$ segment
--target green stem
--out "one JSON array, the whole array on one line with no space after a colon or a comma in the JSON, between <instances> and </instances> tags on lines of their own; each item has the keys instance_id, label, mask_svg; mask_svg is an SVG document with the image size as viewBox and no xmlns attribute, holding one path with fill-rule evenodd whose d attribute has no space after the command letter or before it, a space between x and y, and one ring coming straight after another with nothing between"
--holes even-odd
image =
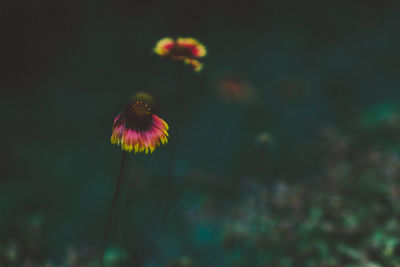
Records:
<instances>
[{"instance_id":1,"label":"green stem","mask_svg":"<svg viewBox=\"0 0 400 267\"><path fill-rule=\"evenodd\" d=\"M106 246L108 241L110 229L110 227L114 212L118 198L120 188L123 176L123 171L125 163L127 152L123 151L122 159L118 177L115 191L109 216L108 216L105 229L103 242L100 255L99 257L100 259L101 265L104 266L103 258Z\"/></svg>"}]
</instances>

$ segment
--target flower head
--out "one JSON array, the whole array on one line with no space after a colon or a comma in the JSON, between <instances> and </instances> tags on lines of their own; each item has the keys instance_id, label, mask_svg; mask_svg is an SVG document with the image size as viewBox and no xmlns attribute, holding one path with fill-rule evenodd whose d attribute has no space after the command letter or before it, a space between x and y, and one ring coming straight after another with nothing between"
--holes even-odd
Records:
<instances>
[{"instance_id":1,"label":"flower head","mask_svg":"<svg viewBox=\"0 0 400 267\"><path fill-rule=\"evenodd\" d=\"M273 140L273 139L270 133L266 132L262 132L256 136L256 142L261 145L265 145L270 144Z\"/></svg>"},{"instance_id":2,"label":"flower head","mask_svg":"<svg viewBox=\"0 0 400 267\"><path fill-rule=\"evenodd\" d=\"M206 56L207 52L205 46L200 43L200 42L193 38L186 38L180 37L175 40L171 38L164 38L158 41L154 49L155 53L163 57L167 57L176 60L181 60L186 64L190 66L197 72L202 69L202 64L196 59Z\"/></svg>"},{"instance_id":3,"label":"flower head","mask_svg":"<svg viewBox=\"0 0 400 267\"><path fill-rule=\"evenodd\" d=\"M151 108L149 103L138 97L132 102L128 104L124 112L120 114L115 118L112 129L111 143L114 144L120 145L123 150L130 152L139 153L143 152L147 154L153 152L158 145L168 143L168 131L169 127L166 122L151 112Z\"/></svg>"},{"instance_id":4,"label":"flower head","mask_svg":"<svg viewBox=\"0 0 400 267\"><path fill-rule=\"evenodd\" d=\"M249 103L254 99L255 93L255 89L246 80L239 76L235 75L228 75L221 79L219 86L219 92L222 98L230 102L236 102Z\"/></svg>"}]
</instances>

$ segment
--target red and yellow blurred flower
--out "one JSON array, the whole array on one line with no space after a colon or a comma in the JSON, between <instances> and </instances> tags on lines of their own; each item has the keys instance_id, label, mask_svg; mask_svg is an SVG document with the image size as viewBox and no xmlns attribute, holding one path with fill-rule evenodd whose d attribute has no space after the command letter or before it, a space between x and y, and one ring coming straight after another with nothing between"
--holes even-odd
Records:
<instances>
[{"instance_id":1,"label":"red and yellow blurred flower","mask_svg":"<svg viewBox=\"0 0 400 267\"><path fill-rule=\"evenodd\" d=\"M227 75L221 79L218 86L219 92L222 98L226 100L226 101L235 102L249 103L254 100L255 94L255 90L252 85L240 76L236 75Z\"/></svg>"},{"instance_id":2,"label":"red and yellow blurred flower","mask_svg":"<svg viewBox=\"0 0 400 267\"><path fill-rule=\"evenodd\" d=\"M145 98L136 97L134 101L127 105L125 111L117 116L114 121L112 129L111 143L114 144L120 145L124 151L138 153L152 153L156 147L168 143L168 132L169 126L164 120L152 113L151 108L148 102L143 99Z\"/></svg>"},{"instance_id":3,"label":"red and yellow blurred flower","mask_svg":"<svg viewBox=\"0 0 400 267\"><path fill-rule=\"evenodd\" d=\"M158 41L153 51L160 56L170 58L174 60L181 60L187 65L191 66L196 72L200 71L202 68L202 63L196 59L206 56L207 52L205 46L195 39L193 38L186 38L180 37L175 40L171 38L164 38Z\"/></svg>"}]
</instances>

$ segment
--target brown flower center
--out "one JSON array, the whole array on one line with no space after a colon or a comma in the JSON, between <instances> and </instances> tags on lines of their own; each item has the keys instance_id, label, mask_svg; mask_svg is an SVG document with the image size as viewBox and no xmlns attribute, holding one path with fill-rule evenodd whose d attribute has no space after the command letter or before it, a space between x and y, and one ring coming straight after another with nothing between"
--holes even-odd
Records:
<instances>
[{"instance_id":1,"label":"brown flower center","mask_svg":"<svg viewBox=\"0 0 400 267\"><path fill-rule=\"evenodd\" d=\"M123 114L123 116L125 119L126 127L137 130L142 131L149 129L149 127L151 127L152 120L152 116L151 109L148 103L144 102L145 101L136 100L128 105Z\"/></svg>"},{"instance_id":2,"label":"brown flower center","mask_svg":"<svg viewBox=\"0 0 400 267\"><path fill-rule=\"evenodd\" d=\"M186 47L181 46L177 45L175 45L171 50L171 52L172 56L181 57L192 57L192 50Z\"/></svg>"},{"instance_id":3,"label":"brown flower center","mask_svg":"<svg viewBox=\"0 0 400 267\"><path fill-rule=\"evenodd\" d=\"M148 115L150 115L151 110L149 105L147 103L140 101L135 101L132 105L133 112L138 116L140 117L144 117Z\"/></svg>"}]
</instances>

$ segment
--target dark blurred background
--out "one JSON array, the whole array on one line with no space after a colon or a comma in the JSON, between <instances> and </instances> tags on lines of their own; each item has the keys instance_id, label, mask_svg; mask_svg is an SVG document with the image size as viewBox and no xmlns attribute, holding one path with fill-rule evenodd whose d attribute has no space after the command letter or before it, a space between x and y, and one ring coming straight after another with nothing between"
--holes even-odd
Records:
<instances>
[{"instance_id":1,"label":"dark blurred background","mask_svg":"<svg viewBox=\"0 0 400 267\"><path fill-rule=\"evenodd\" d=\"M122 153L120 148L110 144L111 127L114 118L138 91L150 93L156 100L157 114L169 123L171 130L170 144L157 149L153 155L129 155L125 173L125 181L113 225L113 236L106 254L108 266L399 266L399 199L400 69L399 2L390 0L338 1L132 1L126 0L100 1L33 1L1 1L0 84L1 155L0 200L0 266L96 266ZM152 50L159 38L189 36L202 42L208 49L202 73L195 73L188 68L181 70L176 63L156 56Z\"/></svg>"}]
</instances>

